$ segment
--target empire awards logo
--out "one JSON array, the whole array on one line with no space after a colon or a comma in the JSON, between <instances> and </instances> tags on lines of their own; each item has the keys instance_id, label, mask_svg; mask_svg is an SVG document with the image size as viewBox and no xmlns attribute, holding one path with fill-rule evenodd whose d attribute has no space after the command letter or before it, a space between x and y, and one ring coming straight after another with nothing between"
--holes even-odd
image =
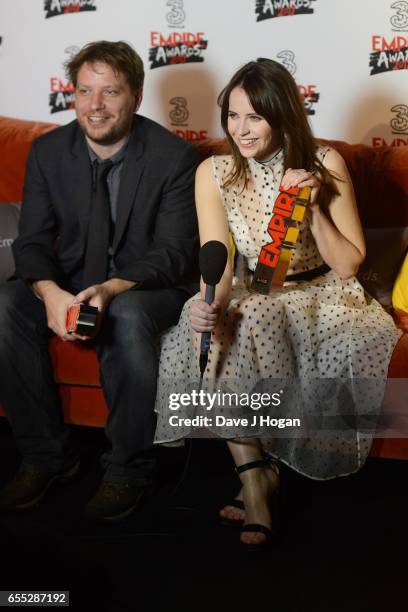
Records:
<instances>
[{"instance_id":1,"label":"empire awards logo","mask_svg":"<svg viewBox=\"0 0 408 612\"><path fill-rule=\"evenodd\" d=\"M303 14L310 14L314 13L314 9L312 3L317 0L256 0L255 12L257 16L256 22L268 19L286 16L291 16Z\"/></svg>"},{"instance_id":2,"label":"empire awards logo","mask_svg":"<svg viewBox=\"0 0 408 612\"><path fill-rule=\"evenodd\" d=\"M388 146L397 147L408 146L408 138L403 138L402 136L408 137L408 106L405 104L395 104L390 110L394 115L391 119L390 123L391 133L397 137L392 139L392 141L388 142L382 137L373 137L372 142L372 147Z\"/></svg>"},{"instance_id":3,"label":"empire awards logo","mask_svg":"<svg viewBox=\"0 0 408 612\"><path fill-rule=\"evenodd\" d=\"M55 16L86 11L94 11L97 9L96 4L96 0L44 0L44 4L45 18L55 17Z\"/></svg>"},{"instance_id":4,"label":"empire awards logo","mask_svg":"<svg viewBox=\"0 0 408 612\"><path fill-rule=\"evenodd\" d=\"M381 73L397 70L406 70L408 67L408 38L404 36L397 36L388 41L385 37L374 35L372 38L372 51L370 57L369 65L371 69L370 75L375 75Z\"/></svg>"},{"instance_id":5,"label":"empire awards logo","mask_svg":"<svg viewBox=\"0 0 408 612\"><path fill-rule=\"evenodd\" d=\"M181 96L177 96L170 99L169 102L171 109L169 113L169 117L171 125L176 128L172 131L178 136L189 141L197 141L204 140L208 137L206 129L198 131L190 129L185 130L180 128L188 128L188 121L190 113L187 107L188 102L186 98Z\"/></svg>"},{"instance_id":6,"label":"empire awards logo","mask_svg":"<svg viewBox=\"0 0 408 612\"><path fill-rule=\"evenodd\" d=\"M155 31L150 33L150 39L149 60L151 69L171 65L183 63L200 63L204 61L204 52L208 45L208 43L203 32L196 33L183 31L174 31L168 34ZM167 0L166 6L172 9L166 12L166 20L170 28L184 28L184 23L186 16L184 8L184 2L181 0Z\"/></svg>"},{"instance_id":7,"label":"empire awards logo","mask_svg":"<svg viewBox=\"0 0 408 612\"><path fill-rule=\"evenodd\" d=\"M50 84L49 105L51 114L72 109L74 108L74 104L75 96L73 83L58 77L50 77ZM69 46L64 50L70 58L79 51L79 47L75 46Z\"/></svg>"},{"instance_id":8,"label":"empire awards logo","mask_svg":"<svg viewBox=\"0 0 408 612\"><path fill-rule=\"evenodd\" d=\"M159 32L151 32L150 40L151 46L149 50L150 69L182 63L198 63L204 61L203 51L207 48L208 41L204 39L204 33L200 32L196 33L186 32L173 32L167 36Z\"/></svg>"},{"instance_id":9,"label":"empire awards logo","mask_svg":"<svg viewBox=\"0 0 408 612\"><path fill-rule=\"evenodd\" d=\"M370 75L374 75L395 70L404 70L408 69L408 37L403 35L392 36L388 38L380 35L372 35L371 50L369 62L370 71ZM408 2L404 0L391 3L391 8L394 12L390 19L393 32L408 32Z\"/></svg>"},{"instance_id":10,"label":"empire awards logo","mask_svg":"<svg viewBox=\"0 0 408 612\"><path fill-rule=\"evenodd\" d=\"M317 86L312 84L307 85L297 84L304 102L304 106L306 113L310 116L315 115L316 111L315 107L319 100L320 95L317 91ZM280 62L294 78L297 68L295 61L295 54L290 50L285 50L278 53L277 57Z\"/></svg>"}]
</instances>

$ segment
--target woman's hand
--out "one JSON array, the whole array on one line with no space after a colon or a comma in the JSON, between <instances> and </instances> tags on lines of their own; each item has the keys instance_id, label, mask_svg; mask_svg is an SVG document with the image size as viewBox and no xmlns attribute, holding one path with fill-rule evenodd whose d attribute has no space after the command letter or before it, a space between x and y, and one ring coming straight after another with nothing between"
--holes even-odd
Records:
<instances>
[{"instance_id":1,"label":"woman's hand","mask_svg":"<svg viewBox=\"0 0 408 612\"><path fill-rule=\"evenodd\" d=\"M221 309L221 304L219 300L215 299L211 305L207 304L203 299L193 300L190 311L190 322L194 331L199 332L213 331L218 321Z\"/></svg>"},{"instance_id":2,"label":"woman's hand","mask_svg":"<svg viewBox=\"0 0 408 612\"><path fill-rule=\"evenodd\" d=\"M284 189L288 189L292 187L297 187L301 188L306 187L311 187L311 195L310 204L315 204L320 188L321 184L320 180L312 173L303 169L296 169L288 168L285 173L282 180L282 186Z\"/></svg>"},{"instance_id":3,"label":"woman's hand","mask_svg":"<svg viewBox=\"0 0 408 612\"><path fill-rule=\"evenodd\" d=\"M359 266L365 257L365 246L363 232L359 218L352 183L344 159L333 149L329 149L324 158L324 166L331 174L337 194L325 194L325 210L315 204L310 207L309 225L319 251L324 261L338 274L341 279L348 279L356 274ZM296 170L288 169L285 175L286 185L292 181L299 186L313 185L312 190L317 190L318 178L303 170Z\"/></svg>"}]
</instances>

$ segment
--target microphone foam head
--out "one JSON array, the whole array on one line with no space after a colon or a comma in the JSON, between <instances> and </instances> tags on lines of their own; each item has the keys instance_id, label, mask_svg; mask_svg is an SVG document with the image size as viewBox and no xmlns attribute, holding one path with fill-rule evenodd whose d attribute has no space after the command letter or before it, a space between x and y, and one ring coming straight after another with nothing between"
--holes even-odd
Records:
<instances>
[{"instance_id":1,"label":"microphone foam head","mask_svg":"<svg viewBox=\"0 0 408 612\"><path fill-rule=\"evenodd\" d=\"M224 272L228 255L227 249L223 243L219 241L213 240L205 243L200 249L199 258L200 270L205 284L212 285L218 284Z\"/></svg>"}]
</instances>

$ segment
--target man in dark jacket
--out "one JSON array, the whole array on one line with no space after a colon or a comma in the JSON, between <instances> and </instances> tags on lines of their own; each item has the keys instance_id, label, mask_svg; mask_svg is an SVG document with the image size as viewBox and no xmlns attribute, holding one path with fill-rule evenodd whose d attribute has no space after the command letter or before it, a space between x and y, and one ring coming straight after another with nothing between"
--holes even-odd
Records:
<instances>
[{"instance_id":1,"label":"man in dark jacket","mask_svg":"<svg viewBox=\"0 0 408 612\"><path fill-rule=\"evenodd\" d=\"M66 333L67 308L80 302L99 308L99 328L94 338L100 366L101 382L109 409L106 433L112 448L103 456L104 478L97 493L86 506L87 517L106 520L122 519L135 509L151 483L153 466L154 404L158 364L157 339L161 331L176 323L184 302L192 292L197 231L193 187L197 156L194 148L154 122L135 113L141 103L144 74L142 60L127 43L102 41L86 45L67 65L67 72L76 89L76 120L35 140L27 164L19 238L14 243L17 279L0 288L0 394L23 458L17 477L0 492L0 509L25 509L35 504L55 481L65 481L76 473L80 464L71 451L58 402L47 346L51 331L67 342L86 342L87 337Z\"/></svg>"}]
</instances>

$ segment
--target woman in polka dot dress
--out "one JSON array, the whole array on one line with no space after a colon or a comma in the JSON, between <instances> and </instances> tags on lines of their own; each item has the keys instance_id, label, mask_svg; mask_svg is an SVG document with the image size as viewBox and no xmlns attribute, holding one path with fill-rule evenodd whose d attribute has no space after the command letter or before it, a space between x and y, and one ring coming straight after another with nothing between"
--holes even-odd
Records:
<instances>
[{"instance_id":1,"label":"woman in polka dot dress","mask_svg":"<svg viewBox=\"0 0 408 612\"><path fill-rule=\"evenodd\" d=\"M234 392L275 391L281 400L272 416L301 418L302 427L297 434L262 426L244 429L239 425L214 426L215 411L195 410L214 419L208 429L226 438L242 482L241 492L219 513L224 520L243 522L240 538L245 545L260 548L270 541L273 526L270 501L278 487L279 473L275 462L264 459L271 456L310 478L326 479L358 471L368 455L376 416L380 412L390 357L399 335L390 316L365 293L355 276L366 252L351 181L343 159L335 150L318 145L313 138L296 84L285 68L271 60L259 59L240 68L220 95L221 121L233 154L209 158L199 166L196 177L196 198L201 244L214 239L229 245L229 231L245 263L240 279L235 277L229 260L212 305L207 305L199 294L186 303L178 325L163 336L156 408L158 415L156 442L167 442L189 435L192 429L181 417L192 417L192 406L179 405L177 412L169 411L169 394L198 388L198 341L202 331L212 331L212 342L204 383L205 389ZM281 183L284 188L311 186L311 200L282 290L263 295L251 292L249 288L261 247L271 241L267 229ZM251 408L217 406L219 416L229 417L245 414L251 420Z\"/></svg>"}]
</instances>

